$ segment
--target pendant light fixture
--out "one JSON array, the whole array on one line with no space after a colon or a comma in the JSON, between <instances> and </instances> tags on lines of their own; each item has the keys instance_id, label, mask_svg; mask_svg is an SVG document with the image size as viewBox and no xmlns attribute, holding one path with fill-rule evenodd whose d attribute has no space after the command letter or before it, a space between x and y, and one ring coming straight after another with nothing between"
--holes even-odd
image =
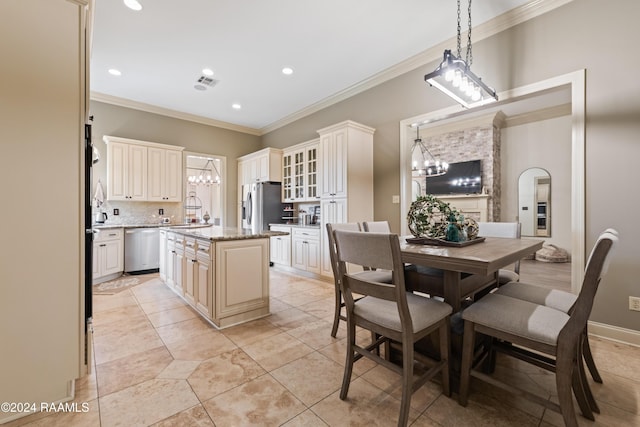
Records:
<instances>
[{"instance_id":1,"label":"pendant light fixture","mask_svg":"<svg viewBox=\"0 0 640 427\"><path fill-rule=\"evenodd\" d=\"M187 169L197 170L200 172L195 175L189 175L187 179L188 183L194 185L203 185L220 184L221 181L219 172L213 160L208 159L204 167L202 168L196 168L190 167ZM212 167L216 173L215 177L212 176Z\"/></svg>"},{"instance_id":2,"label":"pendant light fixture","mask_svg":"<svg viewBox=\"0 0 640 427\"><path fill-rule=\"evenodd\" d=\"M419 127L416 126L417 135L413 145L411 148L412 168L412 173L421 176L425 176L426 178L444 175L448 172L449 165L447 162L436 159L428 149L422 140L419 135ZM418 148L420 155L417 155L413 152Z\"/></svg>"},{"instance_id":3,"label":"pendant light fixture","mask_svg":"<svg viewBox=\"0 0 640 427\"><path fill-rule=\"evenodd\" d=\"M468 0L468 30L466 54L466 58L462 60L461 49L460 0L457 0L457 56L453 55L450 49L444 51L443 60L434 71L425 75L424 80L449 96L466 108L470 108L499 100L494 89L486 85L480 78L471 72L472 55L471 32L472 28L471 19L471 0Z\"/></svg>"}]
</instances>

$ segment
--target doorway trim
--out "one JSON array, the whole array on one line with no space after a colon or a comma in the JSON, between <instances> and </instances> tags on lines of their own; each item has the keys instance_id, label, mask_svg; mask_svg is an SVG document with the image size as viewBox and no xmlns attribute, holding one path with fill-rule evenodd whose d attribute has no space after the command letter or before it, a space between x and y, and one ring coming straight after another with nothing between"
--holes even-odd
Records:
<instances>
[{"instance_id":1,"label":"doorway trim","mask_svg":"<svg viewBox=\"0 0 640 427\"><path fill-rule=\"evenodd\" d=\"M227 163L226 156L198 152L184 151L183 154L183 189L186 189L187 185L187 157L191 156L196 157L201 157L214 159L218 159L220 162L220 176L222 183L220 187L221 211L222 217L219 225L224 227L228 224L227 211L226 209L227 205Z\"/></svg>"},{"instance_id":2,"label":"doorway trim","mask_svg":"<svg viewBox=\"0 0 640 427\"><path fill-rule=\"evenodd\" d=\"M580 70L509 90L499 93L499 102L486 105L472 110L474 112L525 99L565 86L569 86L571 90L571 150L572 154L571 173L571 236L572 247L571 284L573 293L578 293L584 276L585 256L585 149L586 70ZM460 106L453 106L447 108L401 120L400 125L400 208L401 234L409 234L406 216L408 211L411 199L411 170L410 147L406 142L411 124L418 123L434 123L459 117L463 118L470 111L460 111Z\"/></svg>"}]
</instances>

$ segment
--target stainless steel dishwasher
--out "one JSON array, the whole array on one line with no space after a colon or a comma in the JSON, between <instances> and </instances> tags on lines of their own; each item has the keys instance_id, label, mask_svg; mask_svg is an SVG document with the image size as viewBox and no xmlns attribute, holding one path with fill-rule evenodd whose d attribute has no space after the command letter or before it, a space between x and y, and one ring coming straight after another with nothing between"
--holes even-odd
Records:
<instances>
[{"instance_id":1,"label":"stainless steel dishwasher","mask_svg":"<svg viewBox=\"0 0 640 427\"><path fill-rule=\"evenodd\" d=\"M159 271L159 228L153 228L129 228L125 230L124 255L124 273L139 274Z\"/></svg>"}]
</instances>

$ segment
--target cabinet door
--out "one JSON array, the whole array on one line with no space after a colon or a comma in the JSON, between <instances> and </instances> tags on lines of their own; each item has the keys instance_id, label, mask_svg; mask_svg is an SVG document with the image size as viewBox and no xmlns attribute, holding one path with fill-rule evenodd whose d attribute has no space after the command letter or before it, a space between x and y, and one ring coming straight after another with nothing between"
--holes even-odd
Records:
<instances>
[{"instance_id":1,"label":"cabinet door","mask_svg":"<svg viewBox=\"0 0 640 427\"><path fill-rule=\"evenodd\" d=\"M306 176L306 200L311 201L315 201L320 198L317 179L318 171L318 145L314 145L306 148L306 166L305 170Z\"/></svg>"},{"instance_id":2,"label":"cabinet door","mask_svg":"<svg viewBox=\"0 0 640 427\"><path fill-rule=\"evenodd\" d=\"M166 150L157 148L148 148L147 156L148 160L147 197L148 201L164 201L164 185L165 175L164 171L165 157Z\"/></svg>"},{"instance_id":3,"label":"cabinet door","mask_svg":"<svg viewBox=\"0 0 640 427\"><path fill-rule=\"evenodd\" d=\"M128 200L128 189L127 185L128 165L128 145L114 142L108 144L107 157L108 161L107 176L107 198L110 200Z\"/></svg>"},{"instance_id":4,"label":"cabinet door","mask_svg":"<svg viewBox=\"0 0 640 427\"><path fill-rule=\"evenodd\" d=\"M213 286L210 273L210 257L201 257L199 252L197 259L197 279L196 308L208 317L213 317L212 305L213 301L212 298Z\"/></svg>"},{"instance_id":5,"label":"cabinet door","mask_svg":"<svg viewBox=\"0 0 640 427\"><path fill-rule=\"evenodd\" d=\"M306 241L302 238L292 238L292 258L291 265L296 268L302 270L306 270L306 252L305 254Z\"/></svg>"},{"instance_id":6,"label":"cabinet door","mask_svg":"<svg viewBox=\"0 0 640 427\"><path fill-rule=\"evenodd\" d=\"M183 175L182 168L183 164L182 157L182 152L173 150L166 150L164 168L164 193L163 191L164 201L171 202L178 202L182 200Z\"/></svg>"},{"instance_id":7,"label":"cabinet door","mask_svg":"<svg viewBox=\"0 0 640 427\"><path fill-rule=\"evenodd\" d=\"M103 258L104 263L102 266L102 275L109 275L123 271L123 243L121 239L116 240L106 241L101 244L101 249L103 252Z\"/></svg>"},{"instance_id":8,"label":"cabinet door","mask_svg":"<svg viewBox=\"0 0 640 427\"><path fill-rule=\"evenodd\" d=\"M92 261L93 264L92 269L92 280L98 279L98 278L102 277L101 266L101 262L102 264L101 258L103 254L100 247L100 244L94 242L93 246Z\"/></svg>"},{"instance_id":9,"label":"cabinet door","mask_svg":"<svg viewBox=\"0 0 640 427\"><path fill-rule=\"evenodd\" d=\"M175 286L175 264L176 260L175 243L174 237L170 235L167 238L167 244L166 275L166 284L174 289Z\"/></svg>"},{"instance_id":10,"label":"cabinet door","mask_svg":"<svg viewBox=\"0 0 640 427\"><path fill-rule=\"evenodd\" d=\"M134 145L129 145L129 155L127 180L128 194L128 200L138 200L143 201L147 199L147 147Z\"/></svg>"},{"instance_id":11,"label":"cabinet door","mask_svg":"<svg viewBox=\"0 0 640 427\"><path fill-rule=\"evenodd\" d=\"M321 186L320 193L321 197L325 198L336 197L347 197L347 143L348 131L344 129L326 134L321 136L319 149L320 153Z\"/></svg>"},{"instance_id":12,"label":"cabinet door","mask_svg":"<svg viewBox=\"0 0 640 427\"><path fill-rule=\"evenodd\" d=\"M332 277L333 273L330 260L327 232L326 231L326 223L343 223L348 221L348 208L346 199L331 199L333 200L321 201L321 219L322 223L321 228L321 274Z\"/></svg>"},{"instance_id":13,"label":"cabinet door","mask_svg":"<svg viewBox=\"0 0 640 427\"><path fill-rule=\"evenodd\" d=\"M300 201L305 199L305 154L304 150L300 150L293 153L293 194L295 200Z\"/></svg>"},{"instance_id":14,"label":"cabinet door","mask_svg":"<svg viewBox=\"0 0 640 427\"><path fill-rule=\"evenodd\" d=\"M270 180L270 163L269 154L265 154L258 157L256 163L257 171L256 175L257 177L257 181L265 182Z\"/></svg>"},{"instance_id":15,"label":"cabinet door","mask_svg":"<svg viewBox=\"0 0 640 427\"><path fill-rule=\"evenodd\" d=\"M291 264L291 241L290 237L286 236L275 236L270 238L270 254L271 262L281 265L290 266Z\"/></svg>"},{"instance_id":16,"label":"cabinet door","mask_svg":"<svg viewBox=\"0 0 640 427\"><path fill-rule=\"evenodd\" d=\"M321 270L320 261L320 244L319 240L310 239L306 241L307 268L306 266L307 271L319 274Z\"/></svg>"},{"instance_id":17,"label":"cabinet door","mask_svg":"<svg viewBox=\"0 0 640 427\"><path fill-rule=\"evenodd\" d=\"M179 246L177 241L176 243L174 267L174 288L180 295L184 295L184 266L185 262L184 257L184 249Z\"/></svg>"},{"instance_id":18,"label":"cabinet door","mask_svg":"<svg viewBox=\"0 0 640 427\"><path fill-rule=\"evenodd\" d=\"M293 153L288 153L283 156L282 186L282 198L283 202L290 202L294 201L293 194L293 178L292 180L293 172Z\"/></svg>"},{"instance_id":19,"label":"cabinet door","mask_svg":"<svg viewBox=\"0 0 640 427\"><path fill-rule=\"evenodd\" d=\"M164 230L160 230L159 235L159 276L162 281L166 283L166 278L167 270L166 266L167 262L167 232Z\"/></svg>"},{"instance_id":20,"label":"cabinet door","mask_svg":"<svg viewBox=\"0 0 640 427\"><path fill-rule=\"evenodd\" d=\"M195 242L187 240L184 258L184 266L185 270L183 275L184 279L184 297L193 307L195 304L195 294L197 286L196 279L197 281L197 262L195 250Z\"/></svg>"}]
</instances>

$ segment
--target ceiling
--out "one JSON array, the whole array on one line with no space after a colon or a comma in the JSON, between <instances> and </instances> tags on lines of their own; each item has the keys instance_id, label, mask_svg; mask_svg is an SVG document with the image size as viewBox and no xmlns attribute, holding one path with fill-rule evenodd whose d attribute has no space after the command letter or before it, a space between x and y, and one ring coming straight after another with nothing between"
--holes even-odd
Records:
<instances>
[{"instance_id":1,"label":"ceiling","mask_svg":"<svg viewBox=\"0 0 640 427\"><path fill-rule=\"evenodd\" d=\"M430 48L448 41L455 54L456 2L437 0L260 0L139 0L144 8L136 12L125 6L122 0L96 0L93 32L90 83L93 99L150 110L154 107L249 129L264 130L312 106L317 105L384 73L398 64L409 61ZM492 0L472 2L473 28L527 2L531 0ZM211 68L216 85L199 91L195 88L204 68ZM462 32L467 24L466 1L462 1ZM108 69L119 69L121 76L110 75ZM281 69L291 67L294 74L284 75ZM241 109L231 108L234 103L241 104Z\"/></svg>"}]
</instances>

